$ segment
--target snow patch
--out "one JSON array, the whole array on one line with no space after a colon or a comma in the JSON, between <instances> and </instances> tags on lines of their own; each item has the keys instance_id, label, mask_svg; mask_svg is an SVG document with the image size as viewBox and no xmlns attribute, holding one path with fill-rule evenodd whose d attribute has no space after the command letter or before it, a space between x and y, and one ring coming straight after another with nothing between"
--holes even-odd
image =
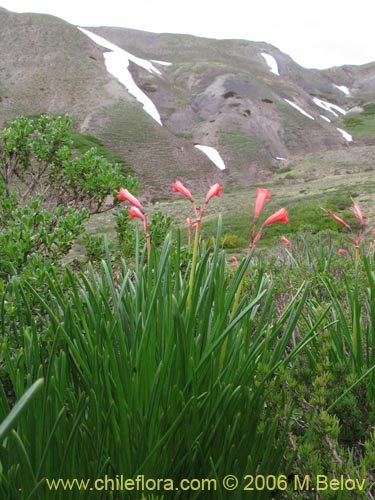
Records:
<instances>
[{"instance_id":1,"label":"snow patch","mask_svg":"<svg viewBox=\"0 0 375 500\"><path fill-rule=\"evenodd\" d=\"M152 63L158 64L164 66L169 66L173 64L171 62L167 62L158 60L151 60Z\"/></svg>"},{"instance_id":2,"label":"snow patch","mask_svg":"<svg viewBox=\"0 0 375 500\"><path fill-rule=\"evenodd\" d=\"M149 61L137 57L122 49L103 38L83 28L77 28L96 43L112 51L104 53L105 64L107 69L121 84L125 86L129 93L135 97L143 105L143 109L155 120L162 126L161 119L156 107L149 97L136 85L128 68L130 61L145 69L149 72L154 74L161 75L160 71Z\"/></svg>"},{"instance_id":3,"label":"snow patch","mask_svg":"<svg viewBox=\"0 0 375 500\"><path fill-rule=\"evenodd\" d=\"M280 74L278 69L278 65L276 59L272 56L271 55L264 52L261 53L261 54L265 60L268 66L270 71L275 74L279 76Z\"/></svg>"},{"instance_id":4,"label":"snow patch","mask_svg":"<svg viewBox=\"0 0 375 500\"><path fill-rule=\"evenodd\" d=\"M330 123L331 123L331 120L327 117L323 115L320 115L321 118Z\"/></svg>"},{"instance_id":5,"label":"snow patch","mask_svg":"<svg viewBox=\"0 0 375 500\"><path fill-rule=\"evenodd\" d=\"M288 100L284 98L285 101L300 112L302 114L306 116L312 120L314 120L314 117L313 117L293 102Z\"/></svg>"},{"instance_id":6,"label":"snow patch","mask_svg":"<svg viewBox=\"0 0 375 500\"><path fill-rule=\"evenodd\" d=\"M336 105L319 99L315 97L314 96L313 100L316 105L327 111L331 113L336 117L340 116L333 110L335 110L342 114L342 115L346 115L346 111L340 107Z\"/></svg>"},{"instance_id":7,"label":"snow patch","mask_svg":"<svg viewBox=\"0 0 375 500\"><path fill-rule=\"evenodd\" d=\"M122 53L115 51L113 52L108 52L104 53L105 62L107 70L125 86L129 93L135 97L143 105L143 109L155 120L161 125L162 125L161 119L156 107L149 97L136 85L128 68L129 60L127 64Z\"/></svg>"},{"instance_id":8,"label":"snow patch","mask_svg":"<svg viewBox=\"0 0 375 500\"><path fill-rule=\"evenodd\" d=\"M206 154L211 161L221 170L225 170L225 165L220 155L216 149L212 147L200 145L195 145L196 148L200 150L205 154Z\"/></svg>"},{"instance_id":9,"label":"snow patch","mask_svg":"<svg viewBox=\"0 0 375 500\"><path fill-rule=\"evenodd\" d=\"M333 86L335 87L345 94L345 95L350 96L351 94L350 95L350 90L345 86L341 86L334 84Z\"/></svg>"},{"instance_id":10,"label":"snow patch","mask_svg":"<svg viewBox=\"0 0 375 500\"><path fill-rule=\"evenodd\" d=\"M339 128L336 129L341 133L345 140L349 141L347 142L352 142L352 140L353 140L351 135L345 131Z\"/></svg>"}]
</instances>

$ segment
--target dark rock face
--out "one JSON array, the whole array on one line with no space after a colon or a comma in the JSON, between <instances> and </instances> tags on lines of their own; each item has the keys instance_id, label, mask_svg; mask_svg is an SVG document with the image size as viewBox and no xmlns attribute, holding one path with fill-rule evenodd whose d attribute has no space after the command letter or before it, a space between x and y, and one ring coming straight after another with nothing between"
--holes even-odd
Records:
<instances>
[{"instance_id":1,"label":"dark rock face","mask_svg":"<svg viewBox=\"0 0 375 500\"><path fill-rule=\"evenodd\" d=\"M133 62L129 65L134 81L153 102L161 115L163 127L154 121L118 81L107 72L102 54L108 50L97 45L74 26L52 16L11 13L0 8L2 62L0 66L0 108L1 126L8 119L19 115L49 112L71 114L77 130L95 135L116 153L122 155L134 168L151 197L170 187L177 176L184 180L196 181L198 186L215 182L247 183L266 178L275 166L275 157L290 158L322 150L341 148L349 146L335 127L340 127L341 117L336 117L314 104L313 97L336 104L347 110L356 106L361 98L371 99L375 93L375 65L337 68L323 71L302 69L289 57L271 45L241 40L213 40L184 35L155 34L121 28L94 28L90 30L138 57L150 60L171 62L170 66L154 63L162 75L151 74ZM201 152L194 148L195 143L217 148L228 168L222 172ZM271 72L262 53L267 53L276 60L280 77ZM352 92L349 98L336 85L348 85ZM314 118L310 119L289 104L286 98ZM332 123L325 121L320 115L330 118Z\"/></svg>"}]
</instances>

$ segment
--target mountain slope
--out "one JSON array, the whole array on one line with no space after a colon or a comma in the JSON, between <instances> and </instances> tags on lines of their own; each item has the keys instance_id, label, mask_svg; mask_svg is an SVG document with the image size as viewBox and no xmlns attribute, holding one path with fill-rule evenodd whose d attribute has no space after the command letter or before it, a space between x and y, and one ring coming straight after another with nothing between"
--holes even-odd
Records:
<instances>
[{"instance_id":1,"label":"mountain slope","mask_svg":"<svg viewBox=\"0 0 375 500\"><path fill-rule=\"evenodd\" d=\"M74 26L53 16L30 14L15 14L0 8L0 21L3 28L0 38L2 61L0 68L0 108L1 126L7 119L24 114L47 112L71 114L77 130L95 135L116 154L120 154L133 166L150 198L162 196L176 176L199 186L217 181L236 185L257 182L270 176L280 165L309 153L355 146L337 128L343 129L343 112L372 97L374 86L373 67L346 67L323 71L304 69L272 45L239 40L213 40L186 35L156 34L121 28L87 28L92 32L133 55L148 60L165 61L172 64L153 63L160 74L147 71L134 57L128 65L134 82L154 103L161 117L162 126L146 113L142 106L107 69L104 54L110 50L96 43ZM195 148L196 144L214 147L218 150L227 168L221 172L205 154ZM350 96L343 92L341 85L350 86Z\"/></svg>"}]
</instances>

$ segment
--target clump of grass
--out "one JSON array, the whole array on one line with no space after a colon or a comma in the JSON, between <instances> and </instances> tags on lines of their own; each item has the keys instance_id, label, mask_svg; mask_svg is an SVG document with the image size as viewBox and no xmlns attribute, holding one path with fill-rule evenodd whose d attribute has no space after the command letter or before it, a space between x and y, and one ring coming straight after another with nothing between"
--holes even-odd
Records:
<instances>
[{"instance_id":1,"label":"clump of grass","mask_svg":"<svg viewBox=\"0 0 375 500\"><path fill-rule=\"evenodd\" d=\"M130 478L142 473L147 477L195 477L199 474L211 478L224 477L227 470L243 475L248 468L256 467L261 475L285 471L291 466L282 462L288 442L287 431L291 407L276 416L271 407L264 406L265 384L280 366L290 363L313 337L316 328L309 329L303 340L286 354L307 297L307 289L301 286L281 318L274 317L272 288L260 267L254 287L237 303L236 292L251 264L251 255L232 274L228 274L225 256L216 244L212 255L201 247L193 284L189 279L189 272L181 273L180 246L174 249L168 236L161 251L152 250L147 259L137 252L133 272L123 261L121 269L113 270L109 260L104 261L97 272L91 267L83 274L66 273L64 289L57 275L46 276L49 292L44 298L29 285L16 282L7 291L13 298L13 313L4 320L2 334L22 328L23 349L5 347L5 360L16 398L20 398L35 377L45 376L45 388L37 404L25 412L0 454L2 468L0 489L4 495L15 495L20 488L27 495L46 490L44 478L75 477L100 477L107 473L116 475L124 470ZM0 402L0 417L9 411L4 393ZM225 358L221 352L225 341L226 345ZM16 355L19 369L13 368ZM189 308L185 303L190 292ZM223 443L217 435L226 436Z\"/></svg>"}]
</instances>

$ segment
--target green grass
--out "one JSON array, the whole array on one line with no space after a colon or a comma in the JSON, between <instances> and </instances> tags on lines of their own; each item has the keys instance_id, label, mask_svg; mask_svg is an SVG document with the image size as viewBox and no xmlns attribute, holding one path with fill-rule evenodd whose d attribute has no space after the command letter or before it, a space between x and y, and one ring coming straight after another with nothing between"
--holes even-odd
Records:
<instances>
[{"instance_id":1,"label":"green grass","mask_svg":"<svg viewBox=\"0 0 375 500\"><path fill-rule=\"evenodd\" d=\"M212 255L201 249L193 284L189 282L189 273L180 273L181 255L168 237L161 251L151 253L148 263L137 253L133 271L122 261L121 269L113 270L110 261L102 263L97 272L91 267L79 275L68 272L63 278L49 274L47 295L38 293L26 283L14 282L8 292L14 295L13 318L7 314L2 324L2 335L16 331L22 325L24 349L18 352L17 341L4 346L4 354L15 397L21 398L35 376L45 376L44 390L36 405L25 409L9 439L9 445L0 450L2 466L0 490L5 497L14 497L21 488L25 498L33 492L43 495L46 487L44 479L63 477L93 478L124 473L128 478L143 474L147 477L198 477L223 478L227 470L240 476L256 467L259 474L288 473L293 453L286 460L283 453L288 446L287 432L289 409L276 416L272 407L264 405L264 398L268 399L266 385L278 368L290 362L314 337L316 326L307 330L305 338L284 358L284 354L307 298L307 289L302 286L281 318L273 317L272 292L261 268L247 301L237 299L251 262L250 257L232 274L227 275L226 257L216 247ZM9 413L6 398L0 389L0 416ZM19 369L15 370L12 361L14 355L19 356ZM256 314L260 307L265 311L260 322ZM187 304L187 292L189 286L191 300ZM189 497L199 499L200 492ZM240 492L232 498L241 499Z\"/></svg>"},{"instance_id":2,"label":"green grass","mask_svg":"<svg viewBox=\"0 0 375 500\"><path fill-rule=\"evenodd\" d=\"M111 477L121 474L130 479L138 476L180 479L202 477L216 479L218 486L228 472L242 478L251 471L260 475L282 475L287 489L275 492L281 500L293 498L286 481L288 475L333 474L374 481L375 341L375 277L373 252L364 243L360 260L337 254L338 245L347 235L341 226L321 214L320 204L334 211L351 223L356 221L348 208L351 198L339 191L298 197L273 197L266 202L260 223L282 205L288 207L291 223L268 226L255 254L239 260L238 268L228 266L228 257L219 247L223 238L235 244L250 232L254 197L242 191L240 203L232 204L238 192L210 202L201 231L215 235L210 245L197 245L196 261L181 243L178 233L167 236L159 248L152 247L150 254L136 243L134 255L123 260L105 248L102 262L84 267L81 272L61 268L35 269L40 281L14 275L7 283L0 281L1 346L0 420L4 421L0 455L0 494L3 498L48 499L46 479ZM262 252L281 232L292 238L292 252L275 244L271 252ZM31 401L36 386L32 383L43 378L40 394ZM225 500L229 496L219 485L214 498ZM263 491L253 491L254 500L269 500ZM70 496L63 490L52 498L79 498L78 494ZM243 499L243 487L229 495L237 500ZM189 492L189 500L200 500L202 491ZM185 199L174 203L190 211L190 202ZM153 500L167 500L168 494L159 491ZM85 499L99 498L96 491L87 491ZM297 498L310 499L311 492L300 491ZM214 211L220 207L224 214L223 225ZM113 498L128 498L128 492L116 492ZM366 500L366 493L356 492L356 500ZM172 498L181 499L185 496L175 489Z\"/></svg>"},{"instance_id":3,"label":"green grass","mask_svg":"<svg viewBox=\"0 0 375 500\"><path fill-rule=\"evenodd\" d=\"M176 134L178 138L179 137L186 139L192 139L193 137L193 132L191 131L185 131L187 132L183 132Z\"/></svg>"},{"instance_id":4,"label":"green grass","mask_svg":"<svg viewBox=\"0 0 375 500\"><path fill-rule=\"evenodd\" d=\"M267 227L258 247L263 248L269 248L277 244L281 234L289 238L295 237L302 232L307 232L311 234L317 234L321 232L335 234L339 237L342 232L342 227L329 217L324 216L324 212L321 208L328 209L334 212L356 227L356 220L349 208L352 204L345 190L317 195L296 196L291 199L277 200L271 200L265 204L258 226L270 215L283 205L289 212L289 225L277 224ZM239 210L234 208L223 211L223 233L236 235L239 241L245 242L243 249L248 245L253 213L253 207L249 198L247 210ZM207 238L215 234L215 229L217 222L216 217L214 216L206 220L201 233Z\"/></svg>"},{"instance_id":5,"label":"green grass","mask_svg":"<svg viewBox=\"0 0 375 500\"><path fill-rule=\"evenodd\" d=\"M344 121L345 126L348 131L355 136L361 137L368 136L375 136L375 104L371 103L364 106L364 112L354 115L347 116Z\"/></svg>"},{"instance_id":6,"label":"green grass","mask_svg":"<svg viewBox=\"0 0 375 500\"><path fill-rule=\"evenodd\" d=\"M287 173L292 171L292 170L291 166L286 166L288 167L283 167L279 168L276 172L276 174L282 174Z\"/></svg>"},{"instance_id":7,"label":"green grass","mask_svg":"<svg viewBox=\"0 0 375 500\"><path fill-rule=\"evenodd\" d=\"M258 141L244 134L240 133L232 133L224 131L220 131L219 136L219 144L221 145L234 146L240 149L242 153L247 154L251 154L258 153L260 149L260 145Z\"/></svg>"}]
</instances>

